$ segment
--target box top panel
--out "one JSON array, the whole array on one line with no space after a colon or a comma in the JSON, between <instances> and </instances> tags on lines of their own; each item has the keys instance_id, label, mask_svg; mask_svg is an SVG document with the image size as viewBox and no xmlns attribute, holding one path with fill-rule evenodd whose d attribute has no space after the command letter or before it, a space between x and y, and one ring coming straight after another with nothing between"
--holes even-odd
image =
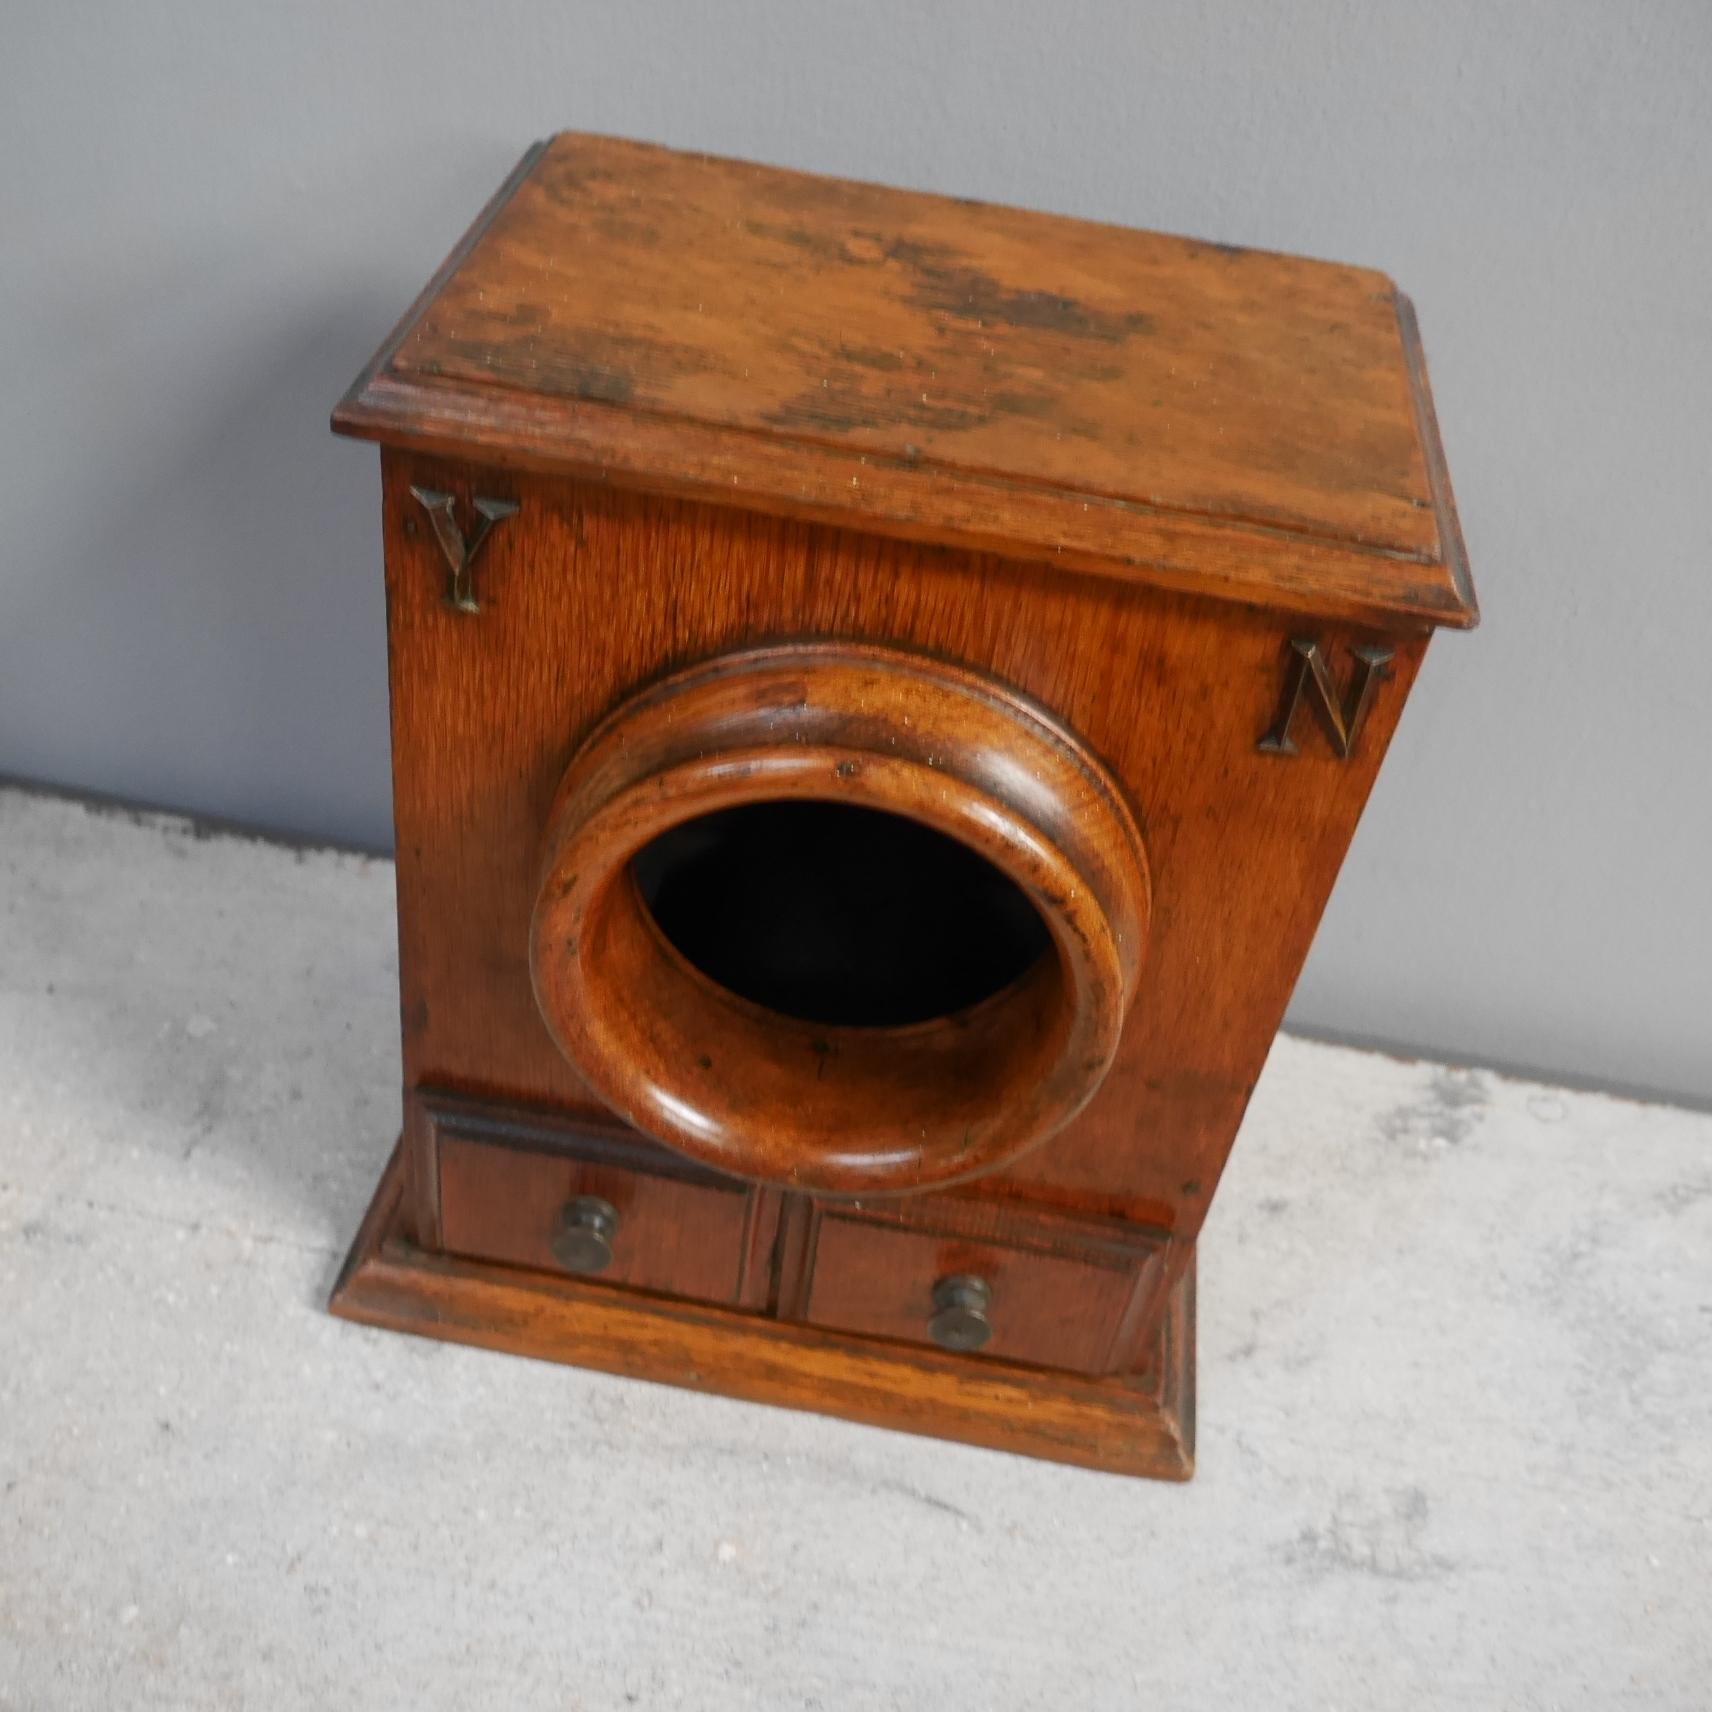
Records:
<instances>
[{"instance_id":1,"label":"box top panel","mask_svg":"<svg viewBox=\"0 0 1712 1712\"><path fill-rule=\"evenodd\" d=\"M333 415L340 431L477 461L549 469L1056 564L1068 569L1375 623L1473 624L1476 616L1408 302L1377 272L566 133L531 151Z\"/></svg>"}]
</instances>

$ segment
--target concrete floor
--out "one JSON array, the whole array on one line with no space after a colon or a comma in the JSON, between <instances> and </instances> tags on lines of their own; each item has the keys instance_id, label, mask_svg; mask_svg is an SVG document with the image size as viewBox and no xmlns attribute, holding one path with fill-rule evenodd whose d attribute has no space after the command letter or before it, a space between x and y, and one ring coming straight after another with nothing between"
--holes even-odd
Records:
<instances>
[{"instance_id":1,"label":"concrete floor","mask_svg":"<svg viewBox=\"0 0 1712 1712\"><path fill-rule=\"evenodd\" d=\"M0 811L0 1708L54 1708L815 1708L1685 1708L1712 1705L1712 1117L1281 1039L1201 1247L1200 1473L1186 1489L1124 1480L355 1328L326 1317L322 1302L397 1128L392 872L385 862L285 849L10 791Z\"/></svg>"}]
</instances>

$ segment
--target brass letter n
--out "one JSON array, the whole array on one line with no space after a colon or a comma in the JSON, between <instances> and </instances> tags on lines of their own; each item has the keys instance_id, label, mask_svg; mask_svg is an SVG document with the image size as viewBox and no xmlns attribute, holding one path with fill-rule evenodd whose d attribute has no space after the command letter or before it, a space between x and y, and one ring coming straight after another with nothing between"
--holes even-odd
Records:
<instances>
[{"instance_id":1,"label":"brass letter n","mask_svg":"<svg viewBox=\"0 0 1712 1712\"><path fill-rule=\"evenodd\" d=\"M1347 697L1341 697L1317 640L1297 638L1291 640L1288 674L1274 722L1257 744L1262 752L1289 756L1298 752L1290 733L1305 690L1310 688L1333 748L1341 760L1349 758L1379 682L1386 676L1384 669L1393 656L1391 649L1357 645L1350 650L1357 664Z\"/></svg>"},{"instance_id":2,"label":"brass letter n","mask_svg":"<svg viewBox=\"0 0 1712 1712\"><path fill-rule=\"evenodd\" d=\"M466 540L459 528L454 513L455 501L453 495L413 485L411 492L427 511L437 541L448 566L447 600L457 611L477 613L481 609L474 593L473 568L494 524L516 513L519 507L513 502L483 497L473 498L473 508L480 519L473 534Z\"/></svg>"}]
</instances>

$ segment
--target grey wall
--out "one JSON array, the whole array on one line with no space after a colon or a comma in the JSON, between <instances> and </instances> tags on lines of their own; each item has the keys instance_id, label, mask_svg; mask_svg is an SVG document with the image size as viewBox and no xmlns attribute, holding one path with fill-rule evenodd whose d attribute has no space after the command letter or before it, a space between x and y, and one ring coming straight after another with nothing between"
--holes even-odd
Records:
<instances>
[{"instance_id":1,"label":"grey wall","mask_svg":"<svg viewBox=\"0 0 1712 1712\"><path fill-rule=\"evenodd\" d=\"M1701 0L1614 7L1606 0L1143 5L1120 1L572 4L565 0L402 0L262 6L162 0L142 8L57 4L7 9L0 100L0 771L371 845L388 838L387 742L374 452L327 436L326 410L528 140L569 125L1384 267L1417 299L1486 623L1436 645L1335 898L1294 1009L1299 1024L1665 1090L1712 1096L1712 10Z\"/></svg>"}]
</instances>

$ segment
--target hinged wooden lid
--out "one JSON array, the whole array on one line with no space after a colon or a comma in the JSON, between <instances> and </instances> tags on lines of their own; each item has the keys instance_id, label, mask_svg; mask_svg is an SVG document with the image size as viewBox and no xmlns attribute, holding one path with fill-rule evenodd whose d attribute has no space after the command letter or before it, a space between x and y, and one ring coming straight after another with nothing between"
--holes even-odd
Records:
<instances>
[{"instance_id":1,"label":"hinged wooden lid","mask_svg":"<svg viewBox=\"0 0 1712 1712\"><path fill-rule=\"evenodd\" d=\"M1476 616L1410 308L1387 278L1371 271L781 170L594 136L563 134L531 151L333 415L339 431L477 461L552 470L1052 563L1071 570L1376 623L1473 625Z\"/></svg>"}]
</instances>

